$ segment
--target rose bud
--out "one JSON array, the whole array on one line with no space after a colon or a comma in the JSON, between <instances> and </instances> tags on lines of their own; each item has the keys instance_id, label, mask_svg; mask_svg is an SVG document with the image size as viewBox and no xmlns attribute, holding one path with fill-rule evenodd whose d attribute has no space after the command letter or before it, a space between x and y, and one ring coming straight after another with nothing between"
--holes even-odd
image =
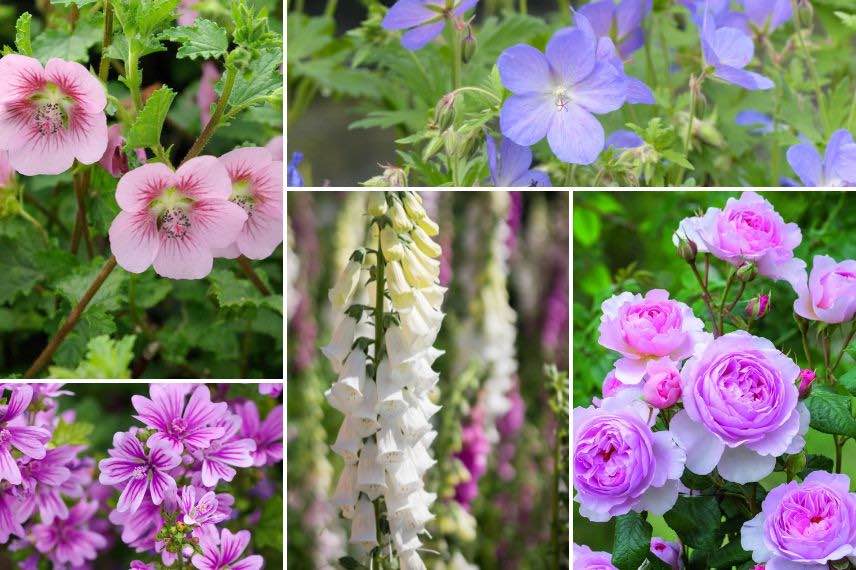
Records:
<instances>
[{"instance_id":1,"label":"rose bud","mask_svg":"<svg viewBox=\"0 0 856 570\"><path fill-rule=\"evenodd\" d=\"M810 393L812 384L816 378L816 372L810 369L802 369L799 375L800 381L798 389L800 399L806 398Z\"/></svg>"},{"instance_id":2,"label":"rose bud","mask_svg":"<svg viewBox=\"0 0 856 570\"><path fill-rule=\"evenodd\" d=\"M653 361L648 364L646 378L642 391L645 401L654 407L661 409L667 408L675 404L681 398L681 378L679 372L671 361Z\"/></svg>"},{"instance_id":3,"label":"rose bud","mask_svg":"<svg viewBox=\"0 0 856 570\"><path fill-rule=\"evenodd\" d=\"M736 276L739 281L746 283L754 280L758 273L757 267L755 263L745 263L737 269Z\"/></svg>"},{"instance_id":4,"label":"rose bud","mask_svg":"<svg viewBox=\"0 0 856 570\"><path fill-rule=\"evenodd\" d=\"M692 240L686 239L681 239L678 244L677 249L677 255L682 259L690 263L694 262L696 258L698 250L697 245Z\"/></svg>"},{"instance_id":5,"label":"rose bud","mask_svg":"<svg viewBox=\"0 0 856 570\"><path fill-rule=\"evenodd\" d=\"M759 319L765 316L768 312L770 300L770 294L762 294L753 298L747 303L746 310L746 314L753 319Z\"/></svg>"}]
</instances>

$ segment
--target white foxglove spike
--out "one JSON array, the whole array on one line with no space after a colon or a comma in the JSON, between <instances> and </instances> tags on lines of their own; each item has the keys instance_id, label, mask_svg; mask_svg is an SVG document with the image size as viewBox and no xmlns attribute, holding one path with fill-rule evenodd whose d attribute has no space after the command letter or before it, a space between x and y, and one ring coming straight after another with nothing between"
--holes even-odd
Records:
<instances>
[{"instance_id":1,"label":"white foxglove spike","mask_svg":"<svg viewBox=\"0 0 856 570\"><path fill-rule=\"evenodd\" d=\"M340 312L347 308L353 298L355 292L360 281L362 272L362 264L354 260L350 260L332 288L329 292L328 297L336 312Z\"/></svg>"},{"instance_id":2,"label":"white foxglove spike","mask_svg":"<svg viewBox=\"0 0 856 570\"><path fill-rule=\"evenodd\" d=\"M370 379L366 379L363 390L363 398L353 411L352 415L357 421L359 426L358 430L362 437L367 437L375 433L379 427L376 410L378 402L376 392L376 383Z\"/></svg>"},{"instance_id":3,"label":"white foxglove spike","mask_svg":"<svg viewBox=\"0 0 856 570\"><path fill-rule=\"evenodd\" d=\"M420 441L426 449L430 449L430 448L439 433L433 429L426 433Z\"/></svg>"},{"instance_id":4,"label":"white foxglove spike","mask_svg":"<svg viewBox=\"0 0 856 570\"><path fill-rule=\"evenodd\" d=\"M336 372L341 372L342 368L342 364L350 351L354 341L357 324L357 321L346 315L339 322L335 328L329 344L321 348L322 353L329 359L333 367Z\"/></svg>"},{"instance_id":5,"label":"white foxglove spike","mask_svg":"<svg viewBox=\"0 0 856 570\"><path fill-rule=\"evenodd\" d=\"M414 306L419 313L428 325L438 330L444 317L444 313L431 304L422 290L413 290L414 302Z\"/></svg>"},{"instance_id":6,"label":"white foxglove spike","mask_svg":"<svg viewBox=\"0 0 856 570\"><path fill-rule=\"evenodd\" d=\"M350 463L345 465L337 484L332 500L332 504L337 507L347 511L351 514L354 512L359 494L357 487L357 465Z\"/></svg>"},{"instance_id":7,"label":"white foxglove spike","mask_svg":"<svg viewBox=\"0 0 856 570\"><path fill-rule=\"evenodd\" d=\"M422 481L412 462L409 457L405 457L401 462L387 466L387 472L389 481L393 490L400 494L409 494L416 491L422 487Z\"/></svg>"},{"instance_id":8,"label":"white foxglove spike","mask_svg":"<svg viewBox=\"0 0 856 570\"><path fill-rule=\"evenodd\" d=\"M390 521L390 529L394 544L399 553L410 551L414 551L423 545L418 537L418 533L416 529L411 529L404 524L403 517L398 519Z\"/></svg>"},{"instance_id":9,"label":"white foxglove spike","mask_svg":"<svg viewBox=\"0 0 856 570\"><path fill-rule=\"evenodd\" d=\"M430 238L421 228L416 226L410 234L417 248L425 254L434 258L440 257L441 253L441 247Z\"/></svg>"},{"instance_id":10,"label":"white foxglove spike","mask_svg":"<svg viewBox=\"0 0 856 570\"><path fill-rule=\"evenodd\" d=\"M412 288L407 281L401 263L397 261L390 261L386 266L386 275L387 283L391 292L400 295L409 294Z\"/></svg>"},{"instance_id":11,"label":"white foxglove spike","mask_svg":"<svg viewBox=\"0 0 856 570\"><path fill-rule=\"evenodd\" d=\"M409 448L410 456L416 470L421 475L436 464L436 460L431 457L424 445L420 442L416 443Z\"/></svg>"},{"instance_id":12,"label":"white foxglove spike","mask_svg":"<svg viewBox=\"0 0 856 570\"><path fill-rule=\"evenodd\" d=\"M443 407L436 404L427 398L421 398L417 404L427 420L434 416Z\"/></svg>"},{"instance_id":13,"label":"white foxglove spike","mask_svg":"<svg viewBox=\"0 0 856 570\"><path fill-rule=\"evenodd\" d=\"M343 369L338 380L333 386L333 391L337 399L349 406L356 406L363 398L363 392L366 380L366 355L364 351L356 347L347 358L344 363Z\"/></svg>"},{"instance_id":14,"label":"white foxglove spike","mask_svg":"<svg viewBox=\"0 0 856 570\"><path fill-rule=\"evenodd\" d=\"M383 465L388 465L392 463L398 463L402 461L405 455L399 444L392 428L386 427L379 431L377 435L378 447L378 453L377 462Z\"/></svg>"},{"instance_id":15,"label":"white foxglove spike","mask_svg":"<svg viewBox=\"0 0 856 570\"><path fill-rule=\"evenodd\" d=\"M386 507L388 516L390 519L403 516L405 511L410 507L409 498L414 495L409 494L399 493L390 488L385 496Z\"/></svg>"},{"instance_id":16,"label":"white foxglove spike","mask_svg":"<svg viewBox=\"0 0 856 570\"><path fill-rule=\"evenodd\" d=\"M355 420L349 416L346 416L339 430L336 440L331 448L334 452L342 457L346 463L356 463L358 460L358 454L362 446L362 439L359 435Z\"/></svg>"},{"instance_id":17,"label":"white foxglove spike","mask_svg":"<svg viewBox=\"0 0 856 570\"><path fill-rule=\"evenodd\" d=\"M410 443L417 441L426 433L430 430L431 426L419 408L415 406L410 406L398 419L398 421L402 434L407 442Z\"/></svg>"},{"instance_id":18,"label":"white foxglove spike","mask_svg":"<svg viewBox=\"0 0 856 570\"><path fill-rule=\"evenodd\" d=\"M387 213L392 223L393 228L395 231L400 233L407 232L413 227L413 223L409 218L402 204L397 198L393 198L389 204L389 209Z\"/></svg>"},{"instance_id":19,"label":"white foxglove spike","mask_svg":"<svg viewBox=\"0 0 856 570\"><path fill-rule=\"evenodd\" d=\"M352 522L351 534L349 542L353 544L359 544L368 549L378 545L377 536L374 505L368 498L362 496L358 502L356 512Z\"/></svg>"},{"instance_id":20,"label":"white foxglove spike","mask_svg":"<svg viewBox=\"0 0 856 570\"><path fill-rule=\"evenodd\" d=\"M431 286L419 289L420 292L426 299L431 306L439 309L442 305L444 295L448 288L443 287L438 284L433 284Z\"/></svg>"},{"instance_id":21,"label":"white foxglove spike","mask_svg":"<svg viewBox=\"0 0 856 570\"><path fill-rule=\"evenodd\" d=\"M425 266L413 253L408 247L405 251L402 267L408 283L415 288L420 288L427 287L433 284L439 275L439 268L435 271L430 268Z\"/></svg>"},{"instance_id":22,"label":"white foxglove spike","mask_svg":"<svg viewBox=\"0 0 856 570\"><path fill-rule=\"evenodd\" d=\"M419 247L409 248L412 256L436 278L439 276L440 261L426 254Z\"/></svg>"},{"instance_id":23,"label":"white foxglove spike","mask_svg":"<svg viewBox=\"0 0 856 570\"><path fill-rule=\"evenodd\" d=\"M403 195L402 199L402 203L407 213L411 220L417 221L427 217L427 214L421 203L421 197L417 194L408 192Z\"/></svg>"},{"instance_id":24,"label":"white foxglove spike","mask_svg":"<svg viewBox=\"0 0 856 570\"><path fill-rule=\"evenodd\" d=\"M434 328L429 325L414 305L414 307L408 309L404 309L399 312L400 321L402 330L407 338L423 338L431 334ZM434 332L434 338L437 332Z\"/></svg>"},{"instance_id":25,"label":"white foxglove spike","mask_svg":"<svg viewBox=\"0 0 856 570\"><path fill-rule=\"evenodd\" d=\"M384 466L377 462L377 457L378 449L374 442L370 437L364 445L360 453L357 474L357 479L358 489L368 495L371 500L374 500L382 494L387 488Z\"/></svg>"},{"instance_id":26,"label":"white foxglove spike","mask_svg":"<svg viewBox=\"0 0 856 570\"><path fill-rule=\"evenodd\" d=\"M439 227L436 223L426 216L417 222L417 225L430 237L436 236L439 232Z\"/></svg>"},{"instance_id":27,"label":"white foxglove spike","mask_svg":"<svg viewBox=\"0 0 856 570\"><path fill-rule=\"evenodd\" d=\"M400 570L426 570L426 567L416 549L404 552L399 555L400 565Z\"/></svg>"},{"instance_id":28,"label":"white foxglove spike","mask_svg":"<svg viewBox=\"0 0 856 570\"><path fill-rule=\"evenodd\" d=\"M404 253L404 245L399 238L398 234L390 226L386 226L380 233L381 248L385 259L388 261L393 261L400 260Z\"/></svg>"}]
</instances>

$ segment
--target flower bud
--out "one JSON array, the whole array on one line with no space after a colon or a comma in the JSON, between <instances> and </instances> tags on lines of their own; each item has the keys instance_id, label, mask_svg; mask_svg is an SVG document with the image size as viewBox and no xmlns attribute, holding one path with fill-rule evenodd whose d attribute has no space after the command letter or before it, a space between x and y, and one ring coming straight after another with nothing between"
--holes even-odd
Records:
<instances>
[{"instance_id":1,"label":"flower bud","mask_svg":"<svg viewBox=\"0 0 856 570\"><path fill-rule=\"evenodd\" d=\"M788 456L785 463L786 472L790 478L793 478L805 468L807 460L805 452L801 450L801 452L794 454Z\"/></svg>"},{"instance_id":2,"label":"flower bud","mask_svg":"<svg viewBox=\"0 0 856 570\"><path fill-rule=\"evenodd\" d=\"M816 377L816 371L809 369L802 369L799 376L800 382L798 389L800 399L803 399L809 396L811 391L811 387Z\"/></svg>"},{"instance_id":3,"label":"flower bud","mask_svg":"<svg viewBox=\"0 0 856 570\"><path fill-rule=\"evenodd\" d=\"M404 253L404 246L397 234L391 227L386 225L380 233L380 240L383 254L385 259L388 261L400 260Z\"/></svg>"},{"instance_id":4,"label":"flower bud","mask_svg":"<svg viewBox=\"0 0 856 570\"><path fill-rule=\"evenodd\" d=\"M769 293L767 294L762 294L749 300L746 307L746 315L753 319L759 319L765 316L769 309L770 295Z\"/></svg>"},{"instance_id":5,"label":"flower bud","mask_svg":"<svg viewBox=\"0 0 856 570\"><path fill-rule=\"evenodd\" d=\"M402 202L408 215L409 215L412 220L416 221L424 218L427 214L422 205L419 197L417 193L409 191L404 191L402 198Z\"/></svg>"},{"instance_id":6,"label":"flower bud","mask_svg":"<svg viewBox=\"0 0 856 570\"><path fill-rule=\"evenodd\" d=\"M755 279L758 273L757 266L753 263L749 262L743 264L737 269L736 276L738 280L744 283L748 283Z\"/></svg>"},{"instance_id":7,"label":"flower bud","mask_svg":"<svg viewBox=\"0 0 856 570\"><path fill-rule=\"evenodd\" d=\"M655 408L664 409L673 405L681 398L681 381L680 374L672 362L664 363L652 362L648 365L647 376L642 391L645 401Z\"/></svg>"},{"instance_id":8,"label":"flower bud","mask_svg":"<svg viewBox=\"0 0 856 570\"><path fill-rule=\"evenodd\" d=\"M468 63L473 57L477 48L477 41L471 26L467 24L465 34L462 40L462 59L464 63Z\"/></svg>"},{"instance_id":9,"label":"flower bud","mask_svg":"<svg viewBox=\"0 0 856 570\"><path fill-rule=\"evenodd\" d=\"M393 198L388 214L394 230L399 233L408 232L412 227L412 223L406 213L402 204L398 198Z\"/></svg>"},{"instance_id":10,"label":"flower bud","mask_svg":"<svg viewBox=\"0 0 856 570\"><path fill-rule=\"evenodd\" d=\"M694 262L696 258L698 250L697 245L692 240L686 239L680 239L677 249L677 253L679 257L690 263Z\"/></svg>"},{"instance_id":11,"label":"flower bud","mask_svg":"<svg viewBox=\"0 0 856 570\"><path fill-rule=\"evenodd\" d=\"M384 191L376 191L371 193L370 191L367 202L367 210L370 215L375 217L384 215L387 211L388 208Z\"/></svg>"},{"instance_id":12,"label":"flower bud","mask_svg":"<svg viewBox=\"0 0 856 570\"><path fill-rule=\"evenodd\" d=\"M456 94L453 92L445 95L440 99L435 108L434 121L435 124L440 131L444 131L454 124Z\"/></svg>"},{"instance_id":13,"label":"flower bud","mask_svg":"<svg viewBox=\"0 0 856 570\"><path fill-rule=\"evenodd\" d=\"M810 29L813 25L814 11L810 0L798 0L797 5L797 17L801 26Z\"/></svg>"},{"instance_id":14,"label":"flower bud","mask_svg":"<svg viewBox=\"0 0 856 570\"><path fill-rule=\"evenodd\" d=\"M408 184L406 172L401 168L391 165L387 165L384 170L383 177L387 183L387 186L395 188L406 187Z\"/></svg>"}]
</instances>

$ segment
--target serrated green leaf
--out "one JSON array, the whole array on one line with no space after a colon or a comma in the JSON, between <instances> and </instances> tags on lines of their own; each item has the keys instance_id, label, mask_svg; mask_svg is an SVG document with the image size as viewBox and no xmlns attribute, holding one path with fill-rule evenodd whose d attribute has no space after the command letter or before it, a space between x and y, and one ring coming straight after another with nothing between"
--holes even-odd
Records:
<instances>
[{"instance_id":1,"label":"serrated green leaf","mask_svg":"<svg viewBox=\"0 0 856 570\"><path fill-rule=\"evenodd\" d=\"M93 338L102 335L111 335L116 332L116 325L112 316L99 307L90 307L85 311L73 329L60 346L54 356L54 364L70 368L76 366L85 356L89 341Z\"/></svg>"},{"instance_id":2,"label":"serrated green leaf","mask_svg":"<svg viewBox=\"0 0 856 570\"><path fill-rule=\"evenodd\" d=\"M151 94L130 129L125 144L130 148L154 147L160 144L161 134L164 122L176 93L166 85Z\"/></svg>"},{"instance_id":3,"label":"serrated green leaf","mask_svg":"<svg viewBox=\"0 0 856 570\"><path fill-rule=\"evenodd\" d=\"M40 60L43 64L53 57L83 63L89 62L88 50L102 39L102 31L97 20L81 19L74 33L52 29L47 29L33 39L32 44L33 56Z\"/></svg>"},{"instance_id":4,"label":"serrated green leaf","mask_svg":"<svg viewBox=\"0 0 856 570\"><path fill-rule=\"evenodd\" d=\"M115 14L126 36L136 39L151 36L156 33L168 23L174 21L179 0L120 0L113 5Z\"/></svg>"},{"instance_id":5,"label":"serrated green leaf","mask_svg":"<svg viewBox=\"0 0 856 570\"><path fill-rule=\"evenodd\" d=\"M31 20L32 16L29 12L25 12L20 15L16 23L15 29L16 33L15 38L15 44L18 49L18 52L23 55L32 56L33 52L31 42Z\"/></svg>"},{"instance_id":6,"label":"serrated green leaf","mask_svg":"<svg viewBox=\"0 0 856 570\"><path fill-rule=\"evenodd\" d=\"M840 11L835 11L834 13L836 17L838 17L845 26L853 30L856 30L856 14L851 14Z\"/></svg>"},{"instance_id":7,"label":"serrated green leaf","mask_svg":"<svg viewBox=\"0 0 856 570\"><path fill-rule=\"evenodd\" d=\"M96 0L50 0L51 5L59 5L68 6L74 4L80 7L85 6L89 4L95 3Z\"/></svg>"},{"instance_id":8,"label":"serrated green leaf","mask_svg":"<svg viewBox=\"0 0 856 570\"><path fill-rule=\"evenodd\" d=\"M262 104L269 97L282 90L283 86L283 79L281 71L282 59L282 52L278 49L263 50L259 56L252 61L247 69L237 77L229 98L228 111L247 108L251 106ZM218 95L222 93L223 83L223 78L214 86Z\"/></svg>"},{"instance_id":9,"label":"serrated green leaf","mask_svg":"<svg viewBox=\"0 0 856 570\"><path fill-rule=\"evenodd\" d=\"M675 506L664 515L666 522L681 538L684 544L693 548L703 551L710 551L719 547L720 543L719 530L721 519L721 513L716 498L712 496L679 496Z\"/></svg>"},{"instance_id":10,"label":"serrated green leaf","mask_svg":"<svg viewBox=\"0 0 856 570\"><path fill-rule=\"evenodd\" d=\"M104 262L102 258L95 258L88 264L75 269L57 282L55 287L58 293L69 302L72 307L76 306L102 269ZM127 273L121 270L112 272L97 291L88 305L86 311L97 308L108 311L117 310L122 302L120 291L122 285L127 278Z\"/></svg>"},{"instance_id":11,"label":"serrated green leaf","mask_svg":"<svg viewBox=\"0 0 856 570\"><path fill-rule=\"evenodd\" d=\"M852 407L853 397L848 394L841 394L834 392L827 386L814 386L810 396L804 401L810 412L810 423L811 427L823 433L839 435L856 438L856 418L854 418Z\"/></svg>"},{"instance_id":12,"label":"serrated green leaf","mask_svg":"<svg viewBox=\"0 0 856 570\"><path fill-rule=\"evenodd\" d=\"M177 58L183 58L194 59L198 58L205 59L218 59L227 53L228 47L228 36L227 31L215 22L199 17L192 25L175 27L168 29L161 33L161 37L173 42L181 44L177 52Z\"/></svg>"},{"instance_id":13,"label":"serrated green leaf","mask_svg":"<svg viewBox=\"0 0 856 570\"><path fill-rule=\"evenodd\" d=\"M642 518L638 512L631 512L615 518L615 536L613 546L612 563L621 570L637 570L644 561L650 551L652 528L650 524Z\"/></svg>"},{"instance_id":14,"label":"serrated green leaf","mask_svg":"<svg viewBox=\"0 0 856 570\"><path fill-rule=\"evenodd\" d=\"M104 334L88 341L85 359L74 369L51 366L48 374L52 378L64 379L81 378L91 379L95 378L104 379L125 379L130 378L129 367L134 356L133 349L136 336L127 336L120 340L114 340Z\"/></svg>"},{"instance_id":15,"label":"serrated green leaf","mask_svg":"<svg viewBox=\"0 0 856 570\"><path fill-rule=\"evenodd\" d=\"M689 170L694 170L694 166L690 163L684 155L677 151L671 150L663 150L659 152L662 156L671 162Z\"/></svg>"},{"instance_id":16,"label":"serrated green leaf","mask_svg":"<svg viewBox=\"0 0 856 570\"><path fill-rule=\"evenodd\" d=\"M33 248L24 240L15 240L5 237L0 237L0 266L3 272L3 277L0 281L0 304L6 303L13 300L18 294L27 294L43 275L33 259Z\"/></svg>"},{"instance_id":17,"label":"serrated green leaf","mask_svg":"<svg viewBox=\"0 0 856 570\"><path fill-rule=\"evenodd\" d=\"M67 423L61 417L53 432L49 447L54 448L64 445L86 445L90 444L89 437L95 427L91 423L81 422Z\"/></svg>"},{"instance_id":18,"label":"serrated green leaf","mask_svg":"<svg viewBox=\"0 0 856 570\"><path fill-rule=\"evenodd\" d=\"M247 280L238 278L234 273L224 270L213 270L209 277L211 284L210 292L217 301L220 307L226 309L239 309L251 307L267 307L281 313L283 309L283 300L281 295L262 296L256 288Z\"/></svg>"},{"instance_id":19,"label":"serrated green leaf","mask_svg":"<svg viewBox=\"0 0 856 570\"><path fill-rule=\"evenodd\" d=\"M744 550L741 545L738 539L727 544L721 548L718 548L711 552L707 560L708 565L712 568L730 569L734 566L738 566L752 559L752 554Z\"/></svg>"}]
</instances>

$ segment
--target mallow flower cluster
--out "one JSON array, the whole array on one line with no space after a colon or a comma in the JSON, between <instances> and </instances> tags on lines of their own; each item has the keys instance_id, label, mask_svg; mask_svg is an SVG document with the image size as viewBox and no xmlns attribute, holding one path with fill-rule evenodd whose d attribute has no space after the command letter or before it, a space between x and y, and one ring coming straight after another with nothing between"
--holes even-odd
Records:
<instances>
[{"instance_id":1,"label":"mallow flower cluster","mask_svg":"<svg viewBox=\"0 0 856 570\"><path fill-rule=\"evenodd\" d=\"M255 401L238 397L219 402L212 401L210 389L206 385L152 384L148 396L136 395L131 398L140 424L115 434L109 456L98 463L100 483L119 493L115 507L109 514L109 521L121 528L121 540L139 553L144 560L135 561L139 568L169 567L208 570L231 568L256 570L264 566L262 557L247 550L251 540L249 530L232 531L225 526L248 525L251 517L240 517L235 507L236 497L231 493L237 477L256 483L256 493L271 495L265 468L282 461L283 409L272 400L263 418Z\"/></svg>"},{"instance_id":2,"label":"mallow flower cluster","mask_svg":"<svg viewBox=\"0 0 856 570\"><path fill-rule=\"evenodd\" d=\"M346 416L331 449L346 462L331 501L351 523L349 541L362 557L377 557L393 551L402 570L425 569L420 550L427 523L435 518L430 509L437 496L425 489L425 474L435 463L429 449L437 434L430 421L440 408L435 401L439 376L431 366L443 352L433 347L444 315L441 306L445 289L439 285L440 247L430 238L438 233L438 226L426 214L419 195L411 191L370 193L367 210L372 222L368 247L356 250L328 296L338 321L329 344L322 349L339 376L326 393L329 403ZM378 519L387 521L378 529Z\"/></svg>"},{"instance_id":3,"label":"mallow flower cluster","mask_svg":"<svg viewBox=\"0 0 856 570\"><path fill-rule=\"evenodd\" d=\"M54 444L53 439L74 428L75 412L58 413L58 399L71 393L58 384L2 384L0 388L0 543L9 550L21 553L26 564L36 568L43 561L52 564L54 568L84 567L109 545L104 516L94 517L103 507L99 483L93 480L95 461L84 454L86 445Z\"/></svg>"}]
</instances>

